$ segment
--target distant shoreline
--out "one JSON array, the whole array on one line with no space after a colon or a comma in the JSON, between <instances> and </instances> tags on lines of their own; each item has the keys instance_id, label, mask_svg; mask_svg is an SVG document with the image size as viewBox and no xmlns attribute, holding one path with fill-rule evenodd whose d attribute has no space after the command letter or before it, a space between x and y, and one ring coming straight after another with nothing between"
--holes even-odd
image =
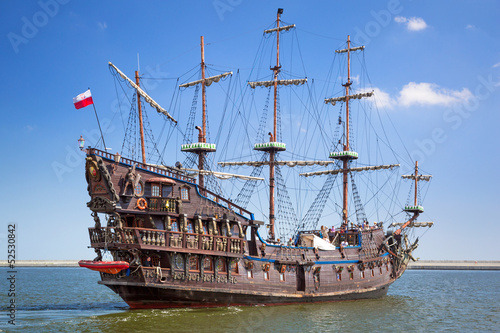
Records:
<instances>
[{"instance_id":1,"label":"distant shoreline","mask_svg":"<svg viewBox=\"0 0 500 333\"><path fill-rule=\"evenodd\" d=\"M485 261L463 260L464 261L456 260L420 260L416 262L410 262L408 269L411 270L500 270L500 261ZM16 267L78 267L78 260L20 260L16 262ZM8 264L6 260L0 260L0 267L8 267Z\"/></svg>"}]
</instances>

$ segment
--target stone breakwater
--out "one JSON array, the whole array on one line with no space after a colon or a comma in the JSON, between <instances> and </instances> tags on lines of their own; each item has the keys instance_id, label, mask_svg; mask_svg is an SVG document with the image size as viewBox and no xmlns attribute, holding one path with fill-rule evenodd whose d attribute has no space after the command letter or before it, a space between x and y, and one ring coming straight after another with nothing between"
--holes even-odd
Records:
<instances>
[{"instance_id":1,"label":"stone breakwater","mask_svg":"<svg viewBox=\"0 0 500 333\"><path fill-rule=\"evenodd\" d=\"M448 260L420 260L416 262L410 262L407 269L436 270L500 270L500 261L477 261L469 260L471 261ZM78 260L20 260L16 262L16 267L78 267ZM7 260L0 260L0 267L8 267Z\"/></svg>"},{"instance_id":2,"label":"stone breakwater","mask_svg":"<svg viewBox=\"0 0 500 333\"><path fill-rule=\"evenodd\" d=\"M469 261L447 260L419 260L416 262L409 262L408 269L436 270L500 270L500 261L475 261L471 260Z\"/></svg>"}]
</instances>

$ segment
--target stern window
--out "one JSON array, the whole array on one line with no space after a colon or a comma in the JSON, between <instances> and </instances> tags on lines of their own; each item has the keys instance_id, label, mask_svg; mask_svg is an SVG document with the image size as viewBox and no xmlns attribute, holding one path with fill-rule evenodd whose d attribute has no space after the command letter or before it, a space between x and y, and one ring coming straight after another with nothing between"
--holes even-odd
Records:
<instances>
[{"instance_id":1,"label":"stern window","mask_svg":"<svg viewBox=\"0 0 500 333\"><path fill-rule=\"evenodd\" d=\"M185 187L180 189L181 199L184 200L189 200L189 189Z\"/></svg>"}]
</instances>

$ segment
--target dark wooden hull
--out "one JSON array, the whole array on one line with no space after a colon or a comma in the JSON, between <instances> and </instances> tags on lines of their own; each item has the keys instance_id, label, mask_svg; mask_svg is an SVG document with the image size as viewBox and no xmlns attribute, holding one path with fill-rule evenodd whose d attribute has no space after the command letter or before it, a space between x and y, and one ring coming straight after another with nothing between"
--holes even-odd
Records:
<instances>
[{"instance_id":1,"label":"dark wooden hull","mask_svg":"<svg viewBox=\"0 0 500 333\"><path fill-rule=\"evenodd\" d=\"M326 302L379 298L386 295L390 284L383 286L357 290L348 292L340 292L309 294L302 293L290 294L271 293L247 292L246 293L227 291L216 291L197 289L189 289L181 288L175 289L165 286L149 286L139 283L136 285L126 283L125 284L100 282L120 295L125 302L133 309L156 308L208 307L235 306L264 305L281 305L301 303Z\"/></svg>"}]
</instances>

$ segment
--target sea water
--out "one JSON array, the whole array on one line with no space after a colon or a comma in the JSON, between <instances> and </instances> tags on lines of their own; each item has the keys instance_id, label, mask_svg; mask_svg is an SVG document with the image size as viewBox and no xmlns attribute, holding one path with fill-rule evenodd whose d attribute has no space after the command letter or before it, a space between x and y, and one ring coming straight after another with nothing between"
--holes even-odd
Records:
<instances>
[{"instance_id":1,"label":"sea water","mask_svg":"<svg viewBox=\"0 0 500 333\"><path fill-rule=\"evenodd\" d=\"M1 268L0 299L0 331L5 332L386 332L483 331L500 332L500 271L435 271L409 270L389 288L388 295L380 299L278 306L255 306L194 309L132 310L113 292L106 287L98 284L99 274L83 268L17 268L15 283L15 297L9 297L8 268ZM16 304L15 325L10 324L8 307L13 298Z\"/></svg>"}]
</instances>

